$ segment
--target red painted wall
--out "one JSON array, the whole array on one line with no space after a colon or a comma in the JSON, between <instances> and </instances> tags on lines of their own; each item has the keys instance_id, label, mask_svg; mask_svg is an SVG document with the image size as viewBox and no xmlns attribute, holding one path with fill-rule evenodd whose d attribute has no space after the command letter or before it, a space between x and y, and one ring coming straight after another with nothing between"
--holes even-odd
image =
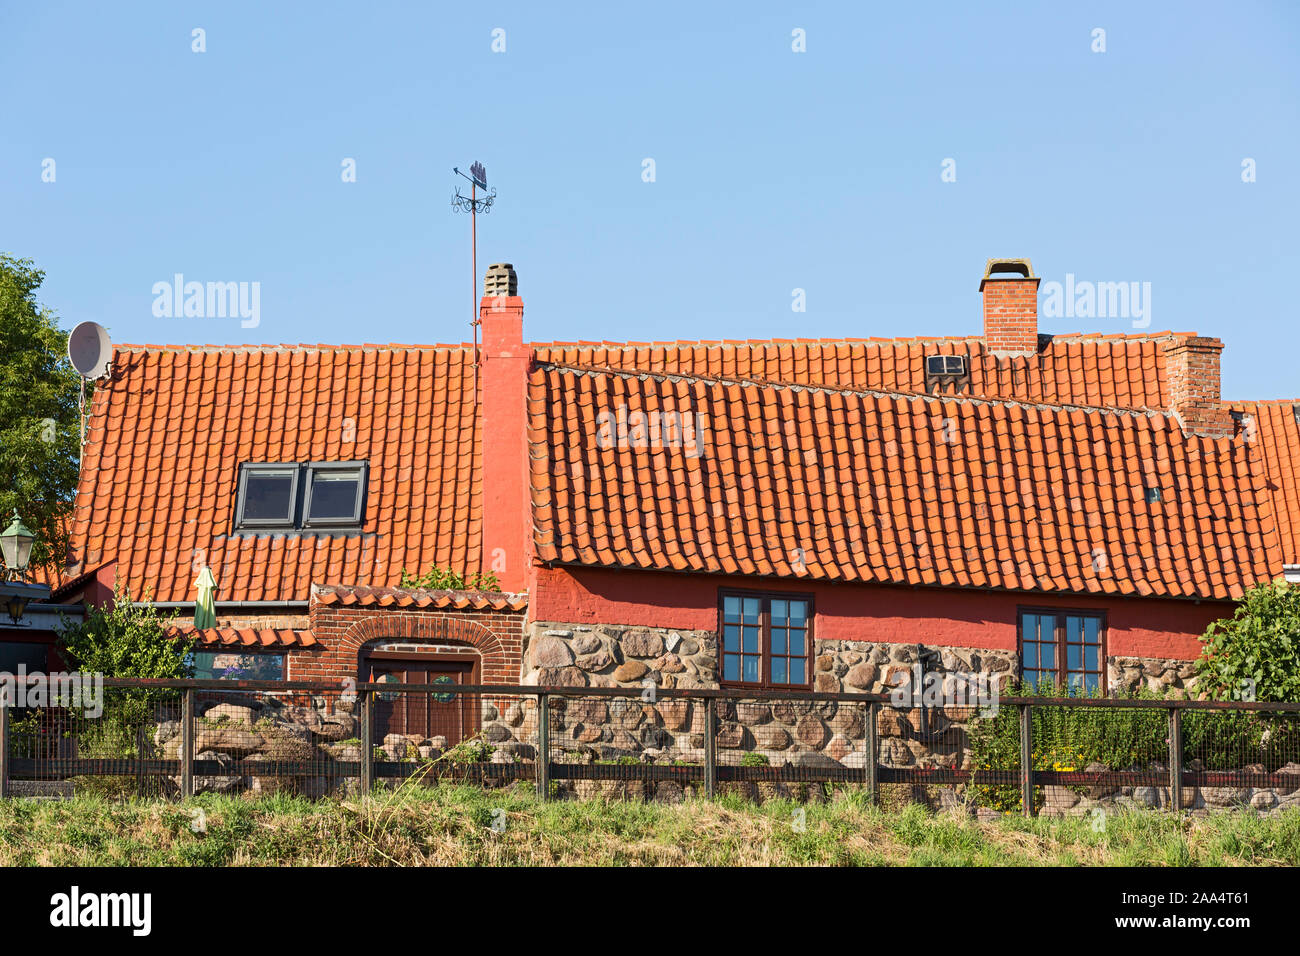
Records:
<instances>
[{"instance_id":1,"label":"red painted wall","mask_svg":"<svg viewBox=\"0 0 1300 956\"><path fill-rule=\"evenodd\" d=\"M531 621L659 626L684 629L717 630L718 591L721 587L810 593L814 596L816 637L820 639L881 641L1016 650L1019 605L1107 610L1108 655L1186 659L1200 655L1198 637L1211 621L1232 614L1232 602L1201 602L1132 598L1094 598L951 589L927 589L857 584L833 584L796 581L759 581L752 578L579 568L537 568L530 601Z\"/></svg>"}]
</instances>

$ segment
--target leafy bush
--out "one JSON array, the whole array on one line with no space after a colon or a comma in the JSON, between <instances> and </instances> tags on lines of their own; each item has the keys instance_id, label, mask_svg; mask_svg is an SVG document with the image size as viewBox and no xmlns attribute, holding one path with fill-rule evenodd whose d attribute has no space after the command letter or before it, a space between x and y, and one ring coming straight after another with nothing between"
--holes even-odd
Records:
<instances>
[{"instance_id":1,"label":"leafy bush","mask_svg":"<svg viewBox=\"0 0 1300 956\"><path fill-rule=\"evenodd\" d=\"M1279 579L1270 583L1260 583L1245 593L1232 617L1211 623L1201 639L1204 646L1196 664L1199 688L1213 699L1223 700L1249 698L1251 688L1256 701L1300 701L1300 589Z\"/></svg>"},{"instance_id":2,"label":"leafy bush","mask_svg":"<svg viewBox=\"0 0 1300 956\"><path fill-rule=\"evenodd\" d=\"M743 767L765 767L770 765L770 761L768 757L762 753L752 752L747 752L741 757L740 764Z\"/></svg>"},{"instance_id":3,"label":"leafy bush","mask_svg":"<svg viewBox=\"0 0 1300 956\"><path fill-rule=\"evenodd\" d=\"M1101 764L1108 770L1147 770L1154 764L1169 765L1169 711L1163 708L1111 708L1035 706L1032 716L1032 761L1034 770L1083 771L1091 764ZM1203 770L1239 770L1251 764L1263 764L1270 773L1300 754L1300 719L1293 715L1260 712L1187 710L1182 714L1183 764L1188 769L1198 760ZM973 717L969 729L972 769L1020 771L1019 708L1004 706L992 718ZM1022 807L1019 784L978 784L971 788L976 803L1002 811L1017 811ZM1065 687L1011 687L1011 696L1082 697ZM1159 699L1157 695L1143 689L1135 694L1115 695L1123 699ZM1072 788L1082 793L1087 787Z\"/></svg>"},{"instance_id":4,"label":"leafy bush","mask_svg":"<svg viewBox=\"0 0 1300 956\"><path fill-rule=\"evenodd\" d=\"M1168 718L1165 710L1112 708L1035 707L1032 716L1032 762L1034 770L1083 771L1089 764L1100 763L1115 771L1139 766L1146 769L1152 762L1168 759ZM973 716L969 729L973 769L1020 772L1020 732L1018 708L1002 706L994 717ZM1002 811L1021 809L1021 790L1016 784L979 784L972 788L976 803ZM1011 687L1010 696L1093 698L1103 696L1098 692L1084 694L1074 688L1041 684ZM1156 696L1147 691L1125 696L1135 699L1151 699Z\"/></svg>"},{"instance_id":5,"label":"leafy bush","mask_svg":"<svg viewBox=\"0 0 1300 956\"><path fill-rule=\"evenodd\" d=\"M500 588L495 572L489 571L474 575L462 575L452 570L435 566L423 575L409 575L404 567L401 571L399 587L435 590L467 590L499 592Z\"/></svg>"},{"instance_id":6,"label":"leafy bush","mask_svg":"<svg viewBox=\"0 0 1300 956\"><path fill-rule=\"evenodd\" d=\"M82 672L117 678L185 679L193 675L189 657L194 641L164 637L164 629L175 620L176 614L164 618L152 604L134 605L129 594L119 592L111 605L88 609L84 620L70 624L59 637L62 654L71 666ZM80 756L106 758L146 756L152 741L146 724L172 715L163 711L179 702L179 691L136 688L105 690L103 715L84 724L77 735Z\"/></svg>"}]
</instances>

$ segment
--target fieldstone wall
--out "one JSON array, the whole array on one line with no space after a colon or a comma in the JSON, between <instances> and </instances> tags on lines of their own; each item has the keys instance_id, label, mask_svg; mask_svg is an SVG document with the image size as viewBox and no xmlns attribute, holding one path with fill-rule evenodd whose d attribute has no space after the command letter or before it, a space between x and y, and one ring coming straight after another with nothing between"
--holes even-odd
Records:
<instances>
[{"instance_id":1,"label":"fieldstone wall","mask_svg":"<svg viewBox=\"0 0 1300 956\"><path fill-rule=\"evenodd\" d=\"M319 696L286 698L242 695L219 701L195 701L194 751L196 761L214 762L223 768L238 760L249 762L316 762L324 772L331 761L360 761L359 718L354 714L355 700ZM273 772L267 775L236 773L195 776L195 793L251 791L261 793L288 791L314 797L324 796L334 787L355 788L342 780L331 780L327 774L286 777ZM178 759L182 743L180 720L170 719L158 722L151 733L156 754L165 759Z\"/></svg>"},{"instance_id":2,"label":"fieldstone wall","mask_svg":"<svg viewBox=\"0 0 1300 956\"><path fill-rule=\"evenodd\" d=\"M535 622L525 636L523 684L547 685L642 688L646 680L665 688L717 687L717 637L713 632L602 625L582 625Z\"/></svg>"},{"instance_id":3,"label":"fieldstone wall","mask_svg":"<svg viewBox=\"0 0 1300 956\"><path fill-rule=\"evenodd\" d=\"M1144 689L1160 695L1178 698L1185 697L1194 691L1196 681L1195 677L1194 662L1174 659L1162 659L1127 657L1108 657L1107 662L1107 686L1111 693L1124 692L1134 692Z\"/></svg>"}]
</instances>

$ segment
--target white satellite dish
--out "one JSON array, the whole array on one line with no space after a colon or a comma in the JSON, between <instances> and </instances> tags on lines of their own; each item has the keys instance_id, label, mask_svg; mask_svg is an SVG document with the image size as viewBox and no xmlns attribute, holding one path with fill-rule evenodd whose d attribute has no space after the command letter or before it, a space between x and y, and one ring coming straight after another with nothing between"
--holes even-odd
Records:
<instances>
[{"instance_id":1,"label":"white satellite dish","mask_svg":"<svg viewBox=\"0 0 1300 956\"><path fill-rule=\"evenodd\" d=\"M83 379L96 379L104 375L108 369L112 353L112 347L107 331L97 323L90 321L85 321L78 324L69 335L67 352L70 362Z\"/></svg>"}]
</instances>

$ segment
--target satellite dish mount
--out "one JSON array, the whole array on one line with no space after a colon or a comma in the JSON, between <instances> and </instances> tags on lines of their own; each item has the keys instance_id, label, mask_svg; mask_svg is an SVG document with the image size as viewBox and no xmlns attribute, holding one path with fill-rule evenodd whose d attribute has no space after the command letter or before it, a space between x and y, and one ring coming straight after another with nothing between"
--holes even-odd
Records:
<instances>
[{"instance_id":1,"label":"satellite dish mount","mask_svg":"<svg viewBox=\"0 0 1300 956\"><path fill-rule=\"evenodd\" d=\"M84 446L86 421L85 416L85 388L87 382L107 376L111 369L112 344L106 330L96 322L86 321L78 324L69 335L67 350L69 361L80 377L80 390L79 397L80 419L79 444Z\"/></svg>"}]
</instances>

